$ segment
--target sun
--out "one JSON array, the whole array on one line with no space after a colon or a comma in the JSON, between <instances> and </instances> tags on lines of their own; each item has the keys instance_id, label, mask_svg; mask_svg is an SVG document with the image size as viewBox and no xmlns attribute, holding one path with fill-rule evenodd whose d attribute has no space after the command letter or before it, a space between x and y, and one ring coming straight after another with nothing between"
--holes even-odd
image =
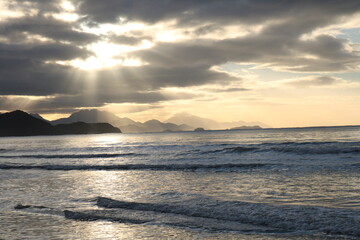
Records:
<instances>
[{"instance_id":1,"label":"sun","mask_svg":"<svg viewBox=\"0 0 360 240\"><path fill-rule=\"evenodd\" d=\"M88 59L82 60L77 59L70 62L70 66L71 65L79 69L87 71L96 70L114 67L114 66L122 64L121 63L121 61L116 59L111 58L107 58L89 57Z\"/></svg>"},{"instance_id":2,"label":"sun","mask_svg":"<svg viewBox=\"0 0 360 240\"><path fill-rule=\"evenodd\" d=\"M92 70L97 70L106 68L110 68L118 65L125 66L141 66L146 65L146 63L137 58L131 57L131 52L136 50L149 48L153 45L148 41L144 41L139 45L133 46L116 44L103 41L92 44L86 47L94 55L86 59L77 59L70 61L70 65L80 69L89 71Z\"/></svg>"},{"instance_id":3,"label":"sun","mask_svg":"<svg viewBox=\"0 0 360 240\"><path fill-rule=\"evenodd\" d=\"M84 60L77 59L72 61L71 64L72 65L83 70L95 70L99 69L108 68L121 64L123 60L121 59L119 55L127 51L126 47L119 46L119 45L106 42L100 42L93 44L89 45L85 48L94 54L90 57Z\"/></svg>"}]
</instances>

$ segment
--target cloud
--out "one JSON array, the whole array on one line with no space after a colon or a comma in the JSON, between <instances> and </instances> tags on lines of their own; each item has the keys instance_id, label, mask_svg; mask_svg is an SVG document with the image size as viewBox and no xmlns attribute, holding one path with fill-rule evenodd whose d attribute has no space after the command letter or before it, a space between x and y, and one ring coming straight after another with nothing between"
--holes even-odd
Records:
<instances>
[{"instance_id":1,"label":"cloud","mask_svg":"<svg viewBox=\"0 0 360 240\"><path fill-rule=\"evenodd\" d=\"M51 110L51 112L61 112L65 110L71 112L79 108L96 107L100 107L110 102L113 103L155 103L161 101L166 101L174 99L174 96L165 96L158 92L145 92L141 93L137 92L129 92L125 91L121 93L118 92L117 95L105 94L100 93L87 95L88 94L74 95L56 95L48 97L18 96L4 96L0 97L0 109L5 110L21 109L34 112L45 112Z\"/></svg>"},{"instance_id":2,"label":"cloud","mask_svg":"<svg viewBox=\"0 0 360 240\"><path fill-rule=\"evenodd\" d=\"M243 88L234 87L230 88L220 89L209 90L213 92L217 92L221 93L222 92L227 93L236 92L249 91L252 89Z\"/></svg>"},{"instance_id":3,"label":"cloud","mask_svg":"<svg viewBox=\"0 0 360 240\"><path fill-rule=\"evenodd\" d=\"M22 45L23 44L10 44L0 43L0 94L5 95L40 95L63 94L72 94L76 92L77 86L80 82L75 79L71 79L73 68L49 62L56 61L61 61L70 60L76 58L84 58L90 55L88 51L73 45L67 44L42 43Z\"/></svg>"},{"instance_id":4,"label":"cloud","mask_svg":"<svg viewBox=\"0 0 360 240\"><path fill-rule=\"evenodd\" d=\"M84 0L80 6L80 12L96 22L116 22L120 16L127 20L133 20L151 23L175 19L181 24L193 24L199 22L218 22L222 24L232 22L250 24L261 23L269 20L293 17L300 19L299 16L310 16L335 17L340 14L348 14L359 10L360 5L358 2L349 0L325 2L323 1L312 1L308 0L299 2L294 0L280 2L276 0L255 0L251 1L235 0L227 0L221 1L213 0L199 1L185 0L181 1L175 0L155 0L151 1L143 0L132 1L128 0L104 0L100 2L96 0Z\"/></svg>"},{"instance_id":5,"label":"cloud","mask_svg":"<svg viewBox=\"0 0 360 240\"><path fill-rule=\"evenodd\" d=\"M105 70L97 72L97 78L102 80L97 82L97 87L104 89L108 89L110 92L115 91L123 91L120 89L126 89L130 91L134 90L141 91L158 90L165 87L181 87L196 86L211 83L225 83L232 80L237 80L237 78L232 77L228 74L211 70L206 66L196 66L198 65L190 66L172 66L152 64L140 67L120 67L110 70Z\"/></svg>"},{"instance_id":6,"label":"cloud","mask_svg":"<svg viewBox=\"0 0 360 240\"><path fill-rule=\"evenodd\" d=\"M198 28L193 31L193 33L199 36L208 34L209 33L217 32L221 33L219 34L224 33L224 29L218 25L216 24L206 24L208 25L198 27Z\"/></svg>"},{"instance_id":7,"label":"cloud","mask_svg":"<svg viewBox=\"0 0 360 240\"><path fill-rule=\"evenodd\" d=\"M7 4L9 8L14 10L16 11L20 11L25 13L28 14L34 11L35 10L40 14L52 12L52 13L56 13L61 11L61 9L60 5L58 1L46 0L30 0L32 1L24 0L10 0L5 4Z\"/></svg>"},{"instance_id":8,"label":"cloud","mask_svg":"<svg viewBox=\"0 0 360 240\"><path fill-rule=\"evenodd\" d=\"M156 104L132 104L134 103L128 104L129 103L126 103L122 104L110 105L104 108L103 109L107 111L111 111L115 110L118 112L127 114L132 113L137 113L144 112L149 110L162 108L163 107L155 103Z\"/></svg>"},{"instance_id":9,"label":"cloud","mask_svg":"<svg viewBox=\"0 0 360 240\"><path fill-rule=\"evenodd\" d=\"M65 60L69 60L77 58L84 58L91 55L89 51L79 48L76 46L68 44L60 44L62 43L55 44L51 43L37 44L29 44L25 45L17 44L0 44L0 55L2 59L26 59L46 61Z\"/></svg>"},{"instance_id":10,"label":"cloud","mask_svg":"<svg viewBox=\"0 0 360 240\"><path fill-rule=\"evenodd\" d=\"M117 35L113 34L115 35L111 35L108 37L110 42L111 42L124 45L137 45L141 43L142 41L147 40L151 40L151 37L145 36L140 36L142 37L136 36L138 37L122 35Z\"/></svg>"},{"instance_id":11,"label":"cloud","mask_svg":"<svg viewBox=\"0 0 360 240\"><path fill-rule=\"evenodd\" d=\"M188 66L205 66L209 67L224 64L229 61L234 62L250 62L260 64L264 64L278 70L304 72L327 72L350 71L359 69L360 59L358 52L349 50L348 45L348 41L330 36L318 36L317 38L306 40L301 40L298 38L293 38L274 32L269 33L265 31L255 35L241 38L220 40L215 41L207 40L197 40L185 42L167 43L161 43L150 49L143 50L133 53L133 55L153 65L171 67L183 65ZM284 28L291 27L284 24Z\"/></svg>"},{"instance_id":12,"label":"cloud","mask_svg":"<svg viewBox=\"0 0 360 240\"><path fill-rule=\"evenodd\" d=\"M284 82L284 84L289 86L302 88L307 87L327 87L345 83L343 79L330 76L307 76L309 77L305 77L298 79L288 80Z\"/></svg>"},{"instance_id":13,"label":"cloud","mask_svg":"<svg viewBox=\"0 0 360 240\"><path fill-rule=\"evenodd\" d=\"M0 95L30 95L45 96L55 94L71 94L75 93L81 84L68 77L71 75L71 70L69 67L52 64L45 64L39 61L19 58L12 59L0 58L0 68L2 69L0 72Z\"/></svg>"},{"instance_id":14,"label":"cloud","mask_svg":"<svg viewBox=\"0 0 360 240\"><path fill-rule=\"evenodd\" d=\"M72 43L76 45L81 44L87 44L99 40L99 37L93 34L89 33L81 32L80 30L76 30L77 24L69 22L61 21L50 16L46 17L43 15L36 15L34 16L28 16L17 18L11 18L1 23L0 34L6 37L9 42L29 42L34 35L44 37L50 40L57 42L64 41Z\"/></svg>"},{"instance_id":15,"label":"cloud","mask_svg":"<svg viewBox=\"0 0 360 240\"><path fill-rule=\"evenodd\" d=\"M240 62L250 62L260 64L264 64L277 70L300 72L327 72L352 71L359 68L359 52L349 50L349 42L327 35L321 35L314 38L303 40L302 36L318 29L341 21L360 11L360 4L353 1L334 2L293 1L280 2L276 1L238 1L234 0L224 1L164 1L156 0L151 2L145 1L116 1L107 0L101 3L91 0L83 2L79 10L98 21L105 21L116 22L118 17L122 17L129 21L133 20L140 21L150 24L175 19L184 29L188 28L195 29L187 34L203 35L210 31L217 31L228 25L245 24L252 26L260 24L262 29L258 32L239 37L217 41L213 39L197 40L192 40L170 43L161 43L152 48L134 54L152 65L162 65L168 67L182 65L201 65L212 66L222 64L229 61ZM173 28L179 27L174 24Z\"/></svg>"}]
</instances>

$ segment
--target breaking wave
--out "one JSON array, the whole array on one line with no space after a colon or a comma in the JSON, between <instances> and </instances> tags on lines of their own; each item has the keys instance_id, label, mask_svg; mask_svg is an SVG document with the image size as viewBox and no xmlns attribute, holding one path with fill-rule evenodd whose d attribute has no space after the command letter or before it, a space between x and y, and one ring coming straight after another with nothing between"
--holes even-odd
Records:
<instances>
[{"instance_id":1,"label":"breaking wave","mask_svg":"<svg viewBox=\"0 0 360 240\"><path fill-rule=\"evenodd\" d=\"M237 146L235 147L229 147L217 150L209 151L204 153L241 153L254 151L259 149L256 147L249 147Z\"/></svg>"},{"instance_id":2,"label":"breaking wave","mask_svg":"<svg viewBox=\"0 0 360 240\"><path fill-rule=\"evenodd\" d=\"M316 154L314 155L323 154L360 154L360 142L299 142L285 142L283 143L271 143L253 144L223 148L210 151L204 151L203 154L220 153L239 153L237 154L256 152L270 152L285 153L301 155L310 154Z\"/></svg>"},{"instance_id":3,"label":"breaking wave","mask_svg":"<svg viewBox=\"0 0 360 240\"><path fill-rule=\"evenodd\" d=\"M179 214L191 217L199 217L227 221L232 221L273 228L286 232L289 231L314 231L320 233L360 236L360 230L358 227L360 223L360 210L354 210L320 207L315 207L295 205L285 205L279 206L261 203L254 203L234 201L212 201L208 202L204 201L195 204L189 202L170 204L145 203L135 202L119 201L108 198L98 197L96 204L100 207L111 209L117 208L122 209L142 211L149 211L172 214Z\"/></svg>"},{"instance_id":4,"label":"breaking wave","mask_svg":"<svg viewBox=\"0 0 360 240\"><path fill-rule=\"evenodd\" d=\"M268 146L265 145L265 149L268 149L272 151L280 152L284 153L307 154L355 154L360 153L360 142L341 142L343 143L337 142L302 142L304 143L286 142L288 143L276 144L268 144Z\"/></svg>"}]
</instances>

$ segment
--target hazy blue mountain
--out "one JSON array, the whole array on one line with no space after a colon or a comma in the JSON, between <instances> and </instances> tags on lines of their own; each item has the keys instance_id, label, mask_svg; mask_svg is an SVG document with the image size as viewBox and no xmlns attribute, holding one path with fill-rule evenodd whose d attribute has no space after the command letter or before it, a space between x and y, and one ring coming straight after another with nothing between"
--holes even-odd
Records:
<instances>
[{"instance_id":1,"label":"hazy blue mountain","mask_svg":"<svg viewBox=\"0 0 360 240\"><path fill-rule=\"evenodd\" d=\"M121 131L124 133L139 133L146 132L146 129L141 126L133 124L128 124L130 125L120 126ZM142 125L141 123L140 125Z\"/></svg>"},{"instance_id":2,"label":"hazy blue mountain","mask_svg":"<svg viewBox=\"0 0 360 240\"><path fill-rule=\"evenodd\" d=\"M145 128L147 132L160 132L179 131L188 131L193 128L183 125L180 126L173 123L164 123L154 119L144 122L143 124L144 130Z\"/></svg>"},{"instance_id":3,"label":"hazy blue mountain","mask_svg":"<svg viewBox=\"0 0 360 240\"><path fill-rule=\"evenodd\" d=\"M195 128L189 125L185 124L182 124L178 125L181 130L184 131L193 131Z\"/></svg>"},{"instance_id":4,"label":"hazy blue mountain","mask_svg":"<svg viewBox=\"0 0 360 240\"><path fill-rule=\"evenodd\" d=\"M54 124L73 123L79 121L89 123L99 123L104 122L109 123L115 126L120 126L132 124L136 124L136 122L128 118L120 118L114 114L106 111L101 111L94 109L90 109L92 110L81 110L72 114L67 118L62 118L51 122Z\"/></svg>"},{"instance_id":5,"label":"hazy blue mountain","mask_svg":"<svg viewBox=\"0 0 360 240\"><path fill-rule=\"evenodd\" d=\"M195 128L185 124L178 125L171 123L164 123L157 120L150 120L143 123L134 121L129 118L121 118L112 113L104 111L100 111L95 109L90 110L82 110L71 114L68 118L64 118L53 121L52 120L52 124L60 124L77 122L79 121L89 123L98 123L105 122L117 127L120 128L123 133L130 133L153 132L178 131L190 131Z\"/></svg>"},{"instance_id":6,"label":"hazy blue mountain","mask_svg":"<svg viewBox=\"0 0 360 240\"><path fill-rule=\"evenodd\" d=\"M171 122L177 124L187 124L196 128L203 128L212 130L223 129L227 129L244 126L255 126L257 125L264 128L269 127L269 126L261 122L247 122L243 121L229 122L218 122L214 120L200 117L187 113L178 113L173 116L166 121Z\"/></svg>"},{"instance_id":7,"label":"hazy blue mountain","mask_svg":"<svg viewBox=\"0 0 360 240\"><path fill-rule=\"evenodd\" d=\"M167 120L167 122L171 122L177 124L186 124L194 127L195 128L215 129L221 129L221 127L219 123L213 120L200 117L186 113L180 113L176 114Z\"/></svg>"}]
</instances>

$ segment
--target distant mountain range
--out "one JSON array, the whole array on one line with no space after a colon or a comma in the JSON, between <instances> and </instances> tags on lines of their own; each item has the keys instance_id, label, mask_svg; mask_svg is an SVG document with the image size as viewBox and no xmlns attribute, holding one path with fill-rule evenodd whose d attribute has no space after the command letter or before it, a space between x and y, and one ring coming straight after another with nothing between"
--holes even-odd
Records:
<instances>
[{"instance_id":1,"label":"distant mountain range","mask_svg":"<svg viewBox=\"0 0 360 240\"><path fill-rule=\"evenodd\" d=\"M255 123L236 122L228 123L220 123L213 120L199 117L185 113L181 114L177 114L167 120L167 122L163 122L154 119L141 123L128 118L121 118L109 112L94 109L90 110L81 110L72 114L68 117L52 121L48 121L38 114L34 113L29 114L19 110L7 113L0 114L0 136L21 136L44 135L79 134L102 133L117 133L121 132L128 133L159 132L192 131L196 129L207 130L226 129L230 130L243 129L257 129L262 128Z\"/></svg>"},{"instance_id":2,"label":"distant mountain range","mask_svg":"<svg viewBox=\"0 0 360 240\"><path fill-rule=\"evenodd\" d=\"M207 130L229 129L233 128L244 129L257 129L263 127L269 127L264 124L259 122L230 122L220 123L213 120L199 117L190 114L184 113L177 114L170 118L165 123L154 119L141 123L128 118L121 118L112 113L104 111L100 111L95 109L89 110L81 110L72 114L67 118L63 118L50 122L54 125L58 124L71 123L79 121L90 123L106 122L121 129L123 133L159 132L184 131L192 131L197 128L203 128ZM40 119L41 115L37 115Z\"/></svg>"},{"instance_id":3,"label":"distant mountain range","mask_svg":"<svg viewBox=\"0 0 360 240\"><path fill-rule=\"evenodd\" d=\"M157 132L180 131L192 131L194 128L185 124L178 125L171 123L164 123L154 119L147 121L143 123L134 121L128 118L121 118L109 112L93 109L91 110L81 110L72 114L67 118L63 118L50 122L54 125L58 124L71 123L80 121L88 123L93 123L106 122L121 129L122 133L129 133L152 132Z\"/></svg>"},{"instance_id":4,"label":"distant mountain range","mask_svg":"<svg viewBox=\"0 0 360 240\"><path fill-rule=\"evenodd\" d=\"M41 117L40 115L36 114L31 115L22 111L19 110L7 113L0 114L0 136L25 136L48 135L53 135L76 134L87 134L110 133L120 133L121 131L108 123L90 123L78 122L67 124L59 124L54 126Z\"/></svg>"},{"instance_id":5,"label":"distant mountain range","mask_svg":"<svg viewBox=\"0 0 360 240\"><path fill-rule=\"evenodd\" d=\"M77 112L71 114L69 117L65 118L58 119L51 122L53 125L71 123L80 121L90 123L106 122L117 126L122 126L134 124L138 123L128 118L120 118L118 117L114 114L109 112L96 110L97 109L92 109L90 110L81 110ZM41 116L37 114L37 116L41 118Z\"/></svg>"}]
</instances>

